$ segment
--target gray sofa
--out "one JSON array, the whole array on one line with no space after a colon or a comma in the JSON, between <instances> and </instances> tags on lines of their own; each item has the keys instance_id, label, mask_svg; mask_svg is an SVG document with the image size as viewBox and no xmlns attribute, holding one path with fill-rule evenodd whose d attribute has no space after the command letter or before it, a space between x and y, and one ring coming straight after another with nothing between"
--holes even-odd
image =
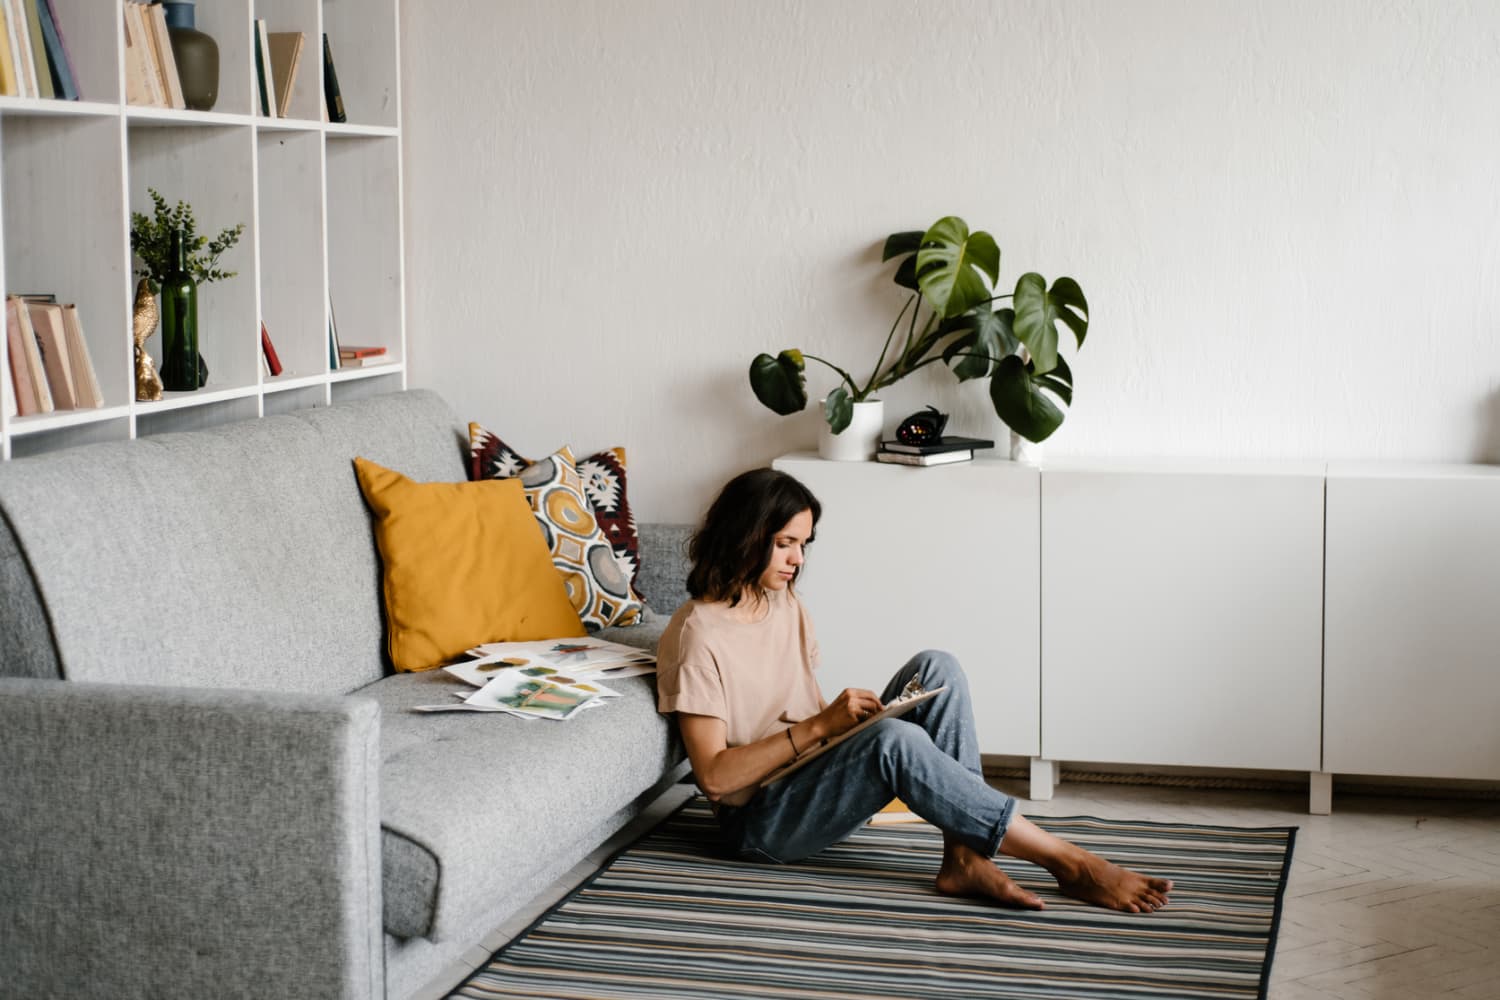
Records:
<instances>
[{"instance_id":1,"label":"gray sofa","mask_svg":"<svg viewBox=\"0 0 1500 1000\"><path fill-rule=\"evenodd\" d=\"M685 769L676 735L655 711L651 677L618 682L626 697L562 724L490 715L412 713L411 706L446 701L461 684L441 673L391 675L384 651L379 558L351 461L357 454L426 482L466 478L462 430L447 404L429 392L413 391L199 431L74 448L0 467L0 994L37 997L402 997L423 986L624 824ZM644 525L642 591L654 607L670 611L682 598L684 528ZM666 619L650 612L642 625L600 634L619 641L652 647Z\"/></svg>"}]
</instances>

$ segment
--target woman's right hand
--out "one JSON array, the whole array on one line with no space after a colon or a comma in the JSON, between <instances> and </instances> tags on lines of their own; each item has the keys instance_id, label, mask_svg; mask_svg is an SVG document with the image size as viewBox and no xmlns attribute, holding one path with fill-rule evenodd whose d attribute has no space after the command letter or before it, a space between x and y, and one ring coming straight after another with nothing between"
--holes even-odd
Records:
<instances>
[{"instance_id":1,"label":"woman's right hand","mask_svg":"<svg viewBox=\"0 0 1500 1000\"><path fill-rule=\"evenodd\" d=\"M876 694L871 690L846 688L814 718L818 721L822 739L834 737L853 727L884 707Z\"/></svg>"}]
</instances>

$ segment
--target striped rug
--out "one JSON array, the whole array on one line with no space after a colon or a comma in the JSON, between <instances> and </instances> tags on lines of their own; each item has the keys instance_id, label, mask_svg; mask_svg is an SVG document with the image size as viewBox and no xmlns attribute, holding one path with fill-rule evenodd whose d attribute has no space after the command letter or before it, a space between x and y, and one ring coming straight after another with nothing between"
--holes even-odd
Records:
<instances>
[{"instance_id":1,"label":"striped rug","mask_svg":"<svg viewBox=\"0 0 1500 1000\"><path fill-rule=\"evenodd\" d=\"M636 842L499 952L453 995L463 997L587 998L875 1000L879 998L1025 998L1031 1000L1265 997L1295 827L1246 828L1036 816L1034 822L1117 863L1175 881L1169 906L1151 915L1119 914L1067 900L1041 868L1001 857L999 864L1019 883L1043 896L1047 910L1026 912L937 895L932 886L942 851L941 833L926 824L866 828L854 837L801 864L779 866L730 860L717 848L713 817L700 797Z\"/></svg>"}]
</instances>

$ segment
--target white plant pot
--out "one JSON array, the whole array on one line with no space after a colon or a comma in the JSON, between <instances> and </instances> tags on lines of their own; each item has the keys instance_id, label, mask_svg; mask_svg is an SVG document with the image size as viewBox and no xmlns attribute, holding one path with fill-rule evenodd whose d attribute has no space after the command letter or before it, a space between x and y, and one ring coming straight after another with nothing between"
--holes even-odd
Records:
<instances>
[{"instance_id":1,"label":"white plant pot","mask_svg":"<svg viewBox=\"0 0 1500 1000\"><path fill-rule=\"evenodd\" d=\"M1033 443L1013 430L1010 431L1009 448L1010 459L1016 462L1033 465L1039 465L1042 459L1043 443Z\"/></svg>"},{"instance_id":2,"label":"white plant pot","mask_svg":"<svg viewBox=\"0 0 1500 1000\"><path fill-rule=\"evenodd\" d=\"M882 400L852 403L853 413L849 426L840 434L833 434L822 414L822 406L820 400L819 425L819 456L825 459L836 461L864 461L872 459L878 448L882 433L884 408Z\"/></svg>"}]
</instances>

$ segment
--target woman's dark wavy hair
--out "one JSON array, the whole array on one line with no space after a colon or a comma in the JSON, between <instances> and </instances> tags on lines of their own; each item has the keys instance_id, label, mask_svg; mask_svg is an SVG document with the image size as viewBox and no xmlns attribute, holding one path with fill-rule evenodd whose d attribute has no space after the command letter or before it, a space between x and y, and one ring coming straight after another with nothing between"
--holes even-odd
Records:
<instances>
[{"instance_id":1,"label":"woman's dark wavy hair","mask_svg":"<svg viewBox=\"0 0 1500 1000\"><path fill-rule=\"evenodd\" d=\"M770 562L775 536L793 517L805 510L811 511L815 531L822 507L808 488L792 476L770 468L760 468L739 475L726 484L708 510L688 549L693 566L687 578L687 590L692 598L710 601L727 601L733 607L747 590L764 597L758 580Z\"/></svg>"}]
</instances>

